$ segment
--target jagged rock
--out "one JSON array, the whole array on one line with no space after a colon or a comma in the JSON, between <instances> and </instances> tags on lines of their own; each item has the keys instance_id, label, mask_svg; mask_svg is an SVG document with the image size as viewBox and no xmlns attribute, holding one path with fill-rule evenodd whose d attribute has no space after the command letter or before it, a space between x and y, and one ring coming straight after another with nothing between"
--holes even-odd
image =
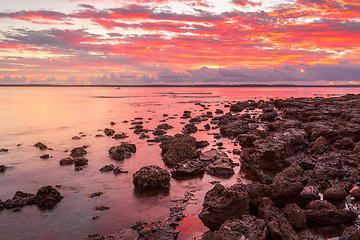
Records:
<instances>
[{"instance_id":1,"label":"jagged rock","mask_svg":"<svg viewBox=\"0 0 360 240\"><path fill-rule=\"evenodd\" d=\"M44 144L41 142L39 142L35 144L34 147L36 147L42 150L45 150L49 148Z\"/></svg>"},{"instance_id":2,"label":"jagged rock","mask_svg":"<svg viewBox=\"0 0 360 240\"><path fill-rule=\"evenodd\" d=\"M210 229L214 231L219 229L224 222L229 219L236 218L240 218L244 215L249 215L249 199L247 193L243 188L239 187L234 187L226 188L220 184L216 184L213 189L212 189L206 193L203 204L203 208L199 216L200 220Z\"/></svg>"},{"instance_id":3,"label":"jagged rock","mask_svg":"<svg viewBox=\"0 0 360 240\"><path fill-rule=\"evenodd\" d=\"M180 142L168 147L168 149L162 158L166 165L170 166L175 166L180 162L189 159L193 159L198 157L198 154L195 146L184 142Z\"/></svg>"},{"instance_id":4,"label":"jagged rock","mask_svg":"<svg viewBox=\"0 0 360 240\"><path fill-rule=\"evenodd\" d=\"M136 152L136 148L135 144L125 143L121 143L121 145L111 147L108 151L109 155L111 159L119 161L124 159L126 158L130 158L132 153L134 153Z\"/></svg>"},{"instance_id":5,"label":"jagged rock","mask_svg":"<svg viewBox=\"0 0 360 240\"><path fill-rule=\"evenodd\" d=\"M113 136L115 134L115 130L107 128L105 128L104 131L105 135L108 136Z\"/></svg>"},{"instance_id":6,"label":"jagged rock","mask_svg":"<svg viewBox=\"0 0 360 240\"><path fill-rule=\"evenodd\" d=\"M356 240L360 239L360 229L358 229L358 228L354 226L349 226L351 227L347 227L342 234L339 239L340 240Z\"/></svg>"},{"instance_id":7,"label":"jagged rock","mask_svg":"<svg viewBox=\"0 0 360 240\"><path fill-rule=\"evenodd\" d=\"M242 148L246 148L255 146L253 145L254 141L258 138L255 135L251 134L241 134L237 136L237 140Z\"/></svg>"},{"instance_id":8,"label":"jagged rock","mask_svg":"<svg viewBox=\"0 0 360 240\"><path fill-rule=\"evenodd\" d=\"M156 129L153 131L153 135L157 136L166 134L168 132L166 130L162 129Z\"/></svg>"},{"instance_id":9,"label":"jagged rock","mask_svg":"<svg viewBox=\"0 0 360 240\"><path fill-rule=\"evenodd\" d=\"M231 159L227 157L225 157L217 159L209 165L207 166L206 170L209 175L211 175L221 177L229 177L235 174L234 170L233 169L235 165Z\"/></svg>"},{"instance_id":10,"label":"jagged rock","mask_svg":"<svg viewBox=\"0 0 360 240\"><path fill-rule=\"evenodd\" d=\"M170 185L170 173L166 170L159 167L155 165L151 165L149 166L145 166L141 168L133 175L133 183L136 189L139 190L143 191L157 189L161 189L168 188Z\"/></svg>"},{"instance_id":11,"label":"jagged rock","mask_svg":"<svg viewBox=\"0 0 360 240\"><path fill-rule=\"evenodd\" d=\"M34 204L34 194L26 193L19 191L17 191L12 199L9 199L4 202L3 203L3 207L7 209L10 209L22 207L26 205L29 205Z\"/></svg>"},{"instance_id":12,"label":"jagged rock","mask_svg":"<svg viewBox=\"0 0 360 240\"><path fill-rule=\"evenodd\" d=\"M121 134L116 134L111 138L116 139L123 139L127 138L126 134L124 133L119 133Z\"/></svg>"},{"instance_id":13,"label":"jagged rock","mask_svg":"<svg viewBox=\"0 0 360 240\"><path fill-rule=\"evenodd\" d=\"M214 232L208 232L204 234L202 240L224 240L228 239L235 240L245 239L252 240L266 240L268 232L266 225L264 220L255 218L254 216L245 215L240 219L236 219L228 220L222 225L218 231Z\"/></svg>"},{"instance_id":14,"label":"jagged rock","mask_svg":"<svg viewBox=\"0 0 360 240\"><path fill-rule=\"evenodd\" d=\"M216 160L221 159L228 159L228 155L224 152L221 151L217 149L213 149L206 151L200 154L199 159L201 161L208 165L212 163Z\"/></svg>"},{"instance_id":15,"label":"jagged rock","mask_svg":"<svg viewBox=\"0 0 360 240\"><path fill-rule=\"evenodd\" d=\"M98 234L89 234L88 236L82 239L83 240L115 240L115 237L111 235L107 236L103 236Z\"/></svg>"},{"instance_id":16,"label":"jagged rock","mask_svg":"<svg viewBox=\"0 0 360 240\"><path fill-rule=\"evenodd\" d=\"M60 193L54 187L50 186L44 186L39 189L34 197L34 203L41 209L51 209L59 202L63 199L63 198Z\"/></svg>"},{"instance_id":17,"label":"jagged rock","mask_svg":"<svg viewBox=\"0 0 360 240\"><path fill-rule=\"evenodd\" d=\"M88 164L88 159L84 158L78 158L74 159L75 161L74 160L75 167L84 166Z\"/></svg>"},{"instance_id":18,"label":"jagged rock","mask_svg":"<svg viewBox=\"0 0 360 240\"><path fill-rule=\"evenodd\" d=\"M349 210L339 210L334 206L325 200L323 201L318 200L310 203L310 209L305 211L306 213L306 217L308 225L313 226L327 226L343 224L347 224L351 223L355 221L357 217L357 213L353 211Z\"/></svg>"},{"instance_id":19,"label":"jagged rock","mask_svg":"<svg viewBox=\"0 0 360 240\"><path fill-rule=\"evenodd\" d=\"M98 197L99 196L103 194L103 192L94 192L96 193L92 193L90 196L90 198Z\"/></svg>"},{"instance_id":20,"label":"jagged rock","mask_svg":"<svg viewBox=\"0 0 360 240\"><path fill-rule=\"evenodd\" d=\"M205 165L201 162L197 160L193 159L188 159L190 160L186 160L179 163L177 165L171 172L172 177L175 178L184 178L195 177L203 174L205 170Z\"/></svg>"},{"instance_id":21,"label":"jagged rock","mask_svg":"<svg viewBox=\"0 0 360 240\"><path fill-rule=\"evenodd\" d=\"M178 238L179 232L168 224L166 224L159 222L153 222L149 223L140 221L142 222L137 222L131 227L137 231L139 235L137 239L140 240L149 240L153 239L160 240L174 240Z\"/></svg>"},{"instance_id":22,"label":"jagged rock","mask_svg":"<svg viewBox=\"0 0 360 240\"><path fill-rule=\"evenodd\" d=\"M302 229L306 228L306 215L304 211L297 205L294 203L290 203L292 204L288 204L284 207L283 211L288 221L293 227L295 229Z\"/></svg>"},{"instance_id":23,"label":"jagged rock","mask_svg":"<svg viewBox=\"0 0 360 240\"><path fill-rule=\"evenodd\" d=\"M82 147L78 147L73 149L72 148L70 156L73 157L82 157L87 154L87 151Z\"/></svg>"},{"instance_id":24,"label":"jagged rock","mask_svg":"<svg viewBox=\"0 0 360 240\"><path fill-rule=\"evenodd\" d=\"M93 210L96 211L103 211L111 209L109 208L111 207L100 205L98 205L94 207Z\"/></svg>"},{"instance_id":25,"label":"jagged rock","mask_svg":"<svg viewBox=\"0 0 360 240\"><path fill-rule=\"evenodd\" d=\"M110 165L106 165L99 170L99 171L104 172L106 172L113 171L115 167L114 166L113 164L108 164Z\"/></svg>"},{"instance_id":26,"label":"jagged rock","mask_svg":"<svg viewBox=\"0 0 360 240\"><path fill-rule=\"evenodd\" d=\"M324 153L329 147L329 143L327 139L324 137L320 136L320 137L316 139L312 146L311 151L315 153L320 154Z\"/></svg>"},{"instance_id":27,"label":"jagged rock","mask_svg":"<svg viewBox=\"0 0 360 240\"><path fill-rule=\"evenodd\" d=\"M341 201L345 200L346 196L346 192L343 188L335 186L334 186L330 188L329 188L324 191L324 199L331 202Z\"/></svg>"},{"instance_id":28,"label":"jagged rock","mask_svg":"<svg viewBox=\"0 0 360 240\"><path fill-rule=\"evenodd\" d=\"M190 134L195 133L199 130L198 129L195 125L196 124L190 123L188 124L187 124L183 127L182 132L184 134Z\"/></svg>"},{"instance_id":29,"label":"jagged rock","mask_svg":"<svg viewBox=\"0 0 360 240\"><path fill-rule=\"evenodd\" d=\"M230 122L227 124L220 126L220 132L222 136L228 138L232 139L236 138L239 134L243 134L249 131L249 125L246 123L240 121L236 121L234 122Z\"/></svg>"},{"instance_id":30,"label":"jagged rock","mask_svg":"<svg viewBox=\"0 0 360 240\"><path fill-rule=\"evenodd\" d=\"M259 210L259 217L265 221L266 223L267 228L272 239L286 240L287 239L299 239L295 231L287 220L283 213L277 208L269 198L263 198L262 204L260 205Z\"/></svg>"}]
</instances>

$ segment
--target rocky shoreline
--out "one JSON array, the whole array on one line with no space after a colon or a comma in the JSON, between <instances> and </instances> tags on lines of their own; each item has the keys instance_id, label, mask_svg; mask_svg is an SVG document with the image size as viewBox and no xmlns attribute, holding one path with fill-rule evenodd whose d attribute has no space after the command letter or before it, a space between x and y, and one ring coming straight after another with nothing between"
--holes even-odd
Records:
<instances>
[{"instance_id":1,"label":"rocky shoreline","mask_svg":"<svg viewBox=\"0 0 360 240\"><path fill-rule=\"evenodd\" d=\"M341 240L360 239L360 174L360 95L349 94L341 97L324 98L320 97L259 100L224 103L213 114L205 103L194 103L202 108L200 115L187 110L178 117L183 123L182 132L171 136L166 132L174 127L166 123L162 123L152 130L144 127L144 117L131 120L129 129L142 141L160 146L161 156L166 168L153 165L143 166L133 174L134 191L141 193L155 195L159 192L171 191L171 179L186 181L189 179L201 177L205 174L224 180L238 174L249 181L247 183L240 181L229 188L217 183L204 197L202 209L198 217L209 230L201 236L204 240L227 239L322 239L337 237ZM177 228L180 221L187 216L183 213L193 197L193 192L187 192L183 198L174 200L170 207L170 214L168 220L161 222L137 222L131 227L139 233L138 239L177 239L179 235ZM41 209L51 209L63 198L55 188L48 186L40 188L37 194L17 192L13 198L0 203L0 214L3 209L18 209L26 205L35 204ZM108 155L111 160L118 162L131 158L138 150L135 144L123 141L129 136L126 132L117 133L113 128L105 128L104 135L122 142L108 149ZM92 162L86 158L88 145L71 149L70 156L59 161L60 166L73 165L76 171L80 171ZM209 150L210 141L199 141L191 135L199 131L207 132L217 141ZM115 175L129 172L109 163L98 171L102 173L113 171ZM114 236L103 236L94 233L83 239L114 239ZM52 150L43 143L39 142L33 145L43 151ZM233 144L231 149L223 145L221 139L230 139ZM230 153L240 157L239 163L229 157ZM110 208L100 205L95 211L102 211ZM87 135L82 134L71 139L76 141ZM8 167L0 164L0 172L4 172ZM95 192L90 198L101 196L102 192ZM51 158L47 153L39 158L46 159ZM240 172L233 170L240 165ZM6 155L8 149L0 149ZM171 118L164 114L164 120ZM101 133L94 137L103 137ZM110 126L117 125L111 121ZM129 123L126 119L123 123Z\"/></svg>"}]
</instances>

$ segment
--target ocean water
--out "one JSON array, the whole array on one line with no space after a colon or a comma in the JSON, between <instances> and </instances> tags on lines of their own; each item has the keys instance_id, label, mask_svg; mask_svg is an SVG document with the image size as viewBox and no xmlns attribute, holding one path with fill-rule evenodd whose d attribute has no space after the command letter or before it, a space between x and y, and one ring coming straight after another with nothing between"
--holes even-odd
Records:
<instances>
[{"instance_id":1,"label":"ocean water","mask_svg":"<svg viewBox=\"0 0 360 240\"><path fill-rule=\"evenodd\" d=\"M138 139L139 135L134 134L129 122L138 117L144 118L144 128L153 129L163 121L175 127L167 132L171 135L180 133L185 120L180 118L184 110L191 110L193 117L204 113L203 109L194 103L200 102L204 104L214 113L217 108L223 109L225 113L230 110L223 105L233 101L252 99L258 100L262 99L295 97L338 96L350 93L360 93L360 88L241 88L163 87L155 88L60 87L0 87L0 148L10 149L8 153L0 153L0 163L11 168L0 174L0 199L5 200L13 197L16 191L34 193L43 185L61 185L58 189L64 198L54 209L43 211L34 206L25 206L20 213L9 210L0 210L0 239L80 239L90 234L114 235L118 239L120 235L127 239L134 239L138 235L128 228L137 221L164 221L168 218L171 200L182 197L187 191L192 191L195 197L188 206L186 212L187 217L179 223L180 239L199 239L202 233L208 230L198 218L205 193L213 187L211 181L219 181L227 187L240 180L245 181L239 172L239 167L235 167L236 174L229 179L216 178L208 175L195 179L179 181L172 179L169 193L152 196L142 196L133 191L132 176L140 167L153 164L166 168L161 158L161 150L157 143L151 143ZM81 171L74 171L74 166L59 166L59 160L68 156L70 149L89 144L87 157L89 164ZM138 151L131 158L118 162L110 159L107 150L123 141L135 143ZM130 137L124 140L116 140L109 137L96 138L95 134L101 134L106 127L115 129L117 133L124 132ZM112 172L106 173L99 172L100 168L108 164L115 164L130 173L115 176ZM207 140L211 144L202 151L212 148L215 143L213 136L201 131L193 135L199 140ZM39 141L54 149L42 151L32 146ZM234 148L233 140L219 139L224 145L229 151ZM99 212L92 210L95 205L110 206L110 210ZM95 198L89 198L90 194L101 190L104 194ZM72 136L80 136L80 132L87 135L79 140L72 140ZM46 153L50 154L51 159L41 159L40 156ZM229 153L234 162L239 162L239 158ZM196 125L201 129L207 122ZM110 126L111 120L117 124ZM218 131L211 129L210 134ZM100 216L94 221L93 216ZM129 123L121 123L127 119ZM149 135L153 138L151 131Z\"/></svg>"}]
</instances>

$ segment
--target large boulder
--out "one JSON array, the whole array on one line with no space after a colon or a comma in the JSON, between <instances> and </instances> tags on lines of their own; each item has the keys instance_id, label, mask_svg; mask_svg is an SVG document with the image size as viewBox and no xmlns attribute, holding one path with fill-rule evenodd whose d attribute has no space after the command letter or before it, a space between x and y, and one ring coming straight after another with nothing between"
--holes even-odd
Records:
<instances>
[{"instance_id":1,"label":"large boulder","mask_svg":"<svg viewBox=\"0 0 360 240\"><path fill-rule=\"evenodd\" d=\"M142 191L152 190L159 189L169 188L170 184L170 174L167 170L163 169L158 166L154 165L149 165L151 166L145 166L141 168L137 172L133 174L133 183L136 189Z\"/></svg>"},{"instance_id":2,"label":"large boulder","mask_svg":"<svg viewBox=\"0 0 360 240\"><path fill-rule=\"evenodd\" d=\"M189 159L193 159L198 157L198 154L195 145L191 145L185 142L178 142L173 145L169 146L168 149L162 158L166 165L172 167L176 166L179 162Z\"/></svg>"},{"instance_id":3,"label":"large boulder","mask_svg":"<svg viewBox=\"0 0 360 240\"><path fill-rule=\"evenodd\" d=\"M202 240L222 240L231 239L233 240L238 239L261 240L265 240L267 236L268 231L264 220L255 218L257 217L246 215L239 219L234 219L228 220L222 225L218 231L214 232L208 232L204 234Z\"/></svg>"},{"instance_id":4,"label":"large boulder","mask_svg":"<svg viewBox=\"0 0 360 240\"><path fill-rule=\"evenodd\" d=\"M199 160L193 159L188 159L177 164L177 165L171 172L172 177L181 179L182 178L186 178L195 177L203 174L205 170L205 165L201 162Z\"/></svg>"},{"instance_id":5,"label":"large boulder","mask_svg":"<svg viewBox=\"0 0 360 240\"><path fill-rule=\"evenodd\" d=\"M263 201L259 208L259 217L265 221L266 223L267 228L272 239L285 240L294 240L299 239L295 231L284 215L273 203L269 198L263 198Z\"/></svg>"},{"instance_id":6,"label":"large boulder","mask_svg":"<svg viewBox=\"0 0 360 240\"><path fill-rule=\"evenodd\" d=\"M54 187L50 186L44 186L39 189L34 197L34 203L41 209L51 209L59 202L60 202L63 197L61 195Z\"/></svg>"},{"instance_id":7,"label":"large boulder","mask_svg":"<svg viewBox=\"0 0 360 240\"><path fill-rule=\"evenodd\" d=\"M199 216L200 219L211 231L218 230L225 221L229 219L236 218L240 218L244 215L249 215L249 199L247 193L243 188L238 186L234 187L226 188L220 184L216 184L213 189L212 189L206 193L203 204L203 208Z\"/></svg>"}]
</instances>

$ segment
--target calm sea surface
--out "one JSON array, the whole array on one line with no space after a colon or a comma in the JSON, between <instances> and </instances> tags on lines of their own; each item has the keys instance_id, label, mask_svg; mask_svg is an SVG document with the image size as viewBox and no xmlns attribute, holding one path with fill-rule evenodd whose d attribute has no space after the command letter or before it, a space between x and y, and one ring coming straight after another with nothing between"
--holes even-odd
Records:
<instances>
[{"instance_id":1,"label":"calm sea surface","mask_svg":"<svg viewBox=\"0 0 360 240\"><path fill-rule=\"evenodd\" d=\"M204 194L214 186L208 182L219 181L227 187L241 179L238 166L235 170L236 174L231 179L219 179L205 174L202 178L180 181L172 179L170 193L154 196L140 196L134 192L131 175L143 166L153 164L165 167L161 158L159 144L151 144L139 139L139 135L133 134L130 123L121 123L125 120L130 121L137 117L144 118L144 128L153 129L164 119L175 128L167 132L171 135L181 132L184 119L180 119L184 110L191 110L193 116L201 115L203 110L196 102L205 103L212 112L221 107L225 112L230 111L223 107L224 103L241 100L297 97L338 96L350 93L360 93L360 88L178 88L95 88L9 87L0 87L0 148L10 149L8 153L0 153L0 163L12 167L0 174L0 199L5 200L13 197L16 191L34 193L43 185L62 185L58 189L65 198L53 210L41 211L35 206L25 206L20 213L5 209L0 212L0 239L80 239L90 234L114 235L118 239L121 234L126 239L134 239L137 235L128 229L135 221L165 221L169 214L170 200L182 197L188 191L193 191L196 199L192 200L186 211L187 217L179 223L180 239L198 238L207 230L196 216L201 210ZM105 127L113 128L117 132L125 132L129 137L125 141L137 144L137 152L130 158L119 162L109 159L108 149L124 140L114 140L110 137L95 138L95 134L101 134ZM69 152L64 151L83 145L89 145L88 152L89 165L81 171L74 171L74 166L59 166L59 160L68 156ZM115 176L112 172L103 174L98 170L106 164L115 164L130 173ZM212 144L203 150L211 149L215 143L213 136L202 131L193 135L199 140L207 140ZM54 149L42 151L32 146L39 141ZM111 207L109 211L97 212L92 209L97 205L103 205ZM234 148L232 141L227 139L220 139L230 151ZM89 198L90 194L101 190L104 194L95 198ZM72 140L72 136L80 136L80 132L87 135L79 140ZM50 154L51 159L40 159L41 154ZM238 157L228 154L236 162L240 161ZM197 126L201 130L207 122L203 122ZM111 121L117 122L115 126L110 126ZM93 216L101 216L93 221ZM166 113L170 117L162 117Z\"/></svg>"}]
</instances>

